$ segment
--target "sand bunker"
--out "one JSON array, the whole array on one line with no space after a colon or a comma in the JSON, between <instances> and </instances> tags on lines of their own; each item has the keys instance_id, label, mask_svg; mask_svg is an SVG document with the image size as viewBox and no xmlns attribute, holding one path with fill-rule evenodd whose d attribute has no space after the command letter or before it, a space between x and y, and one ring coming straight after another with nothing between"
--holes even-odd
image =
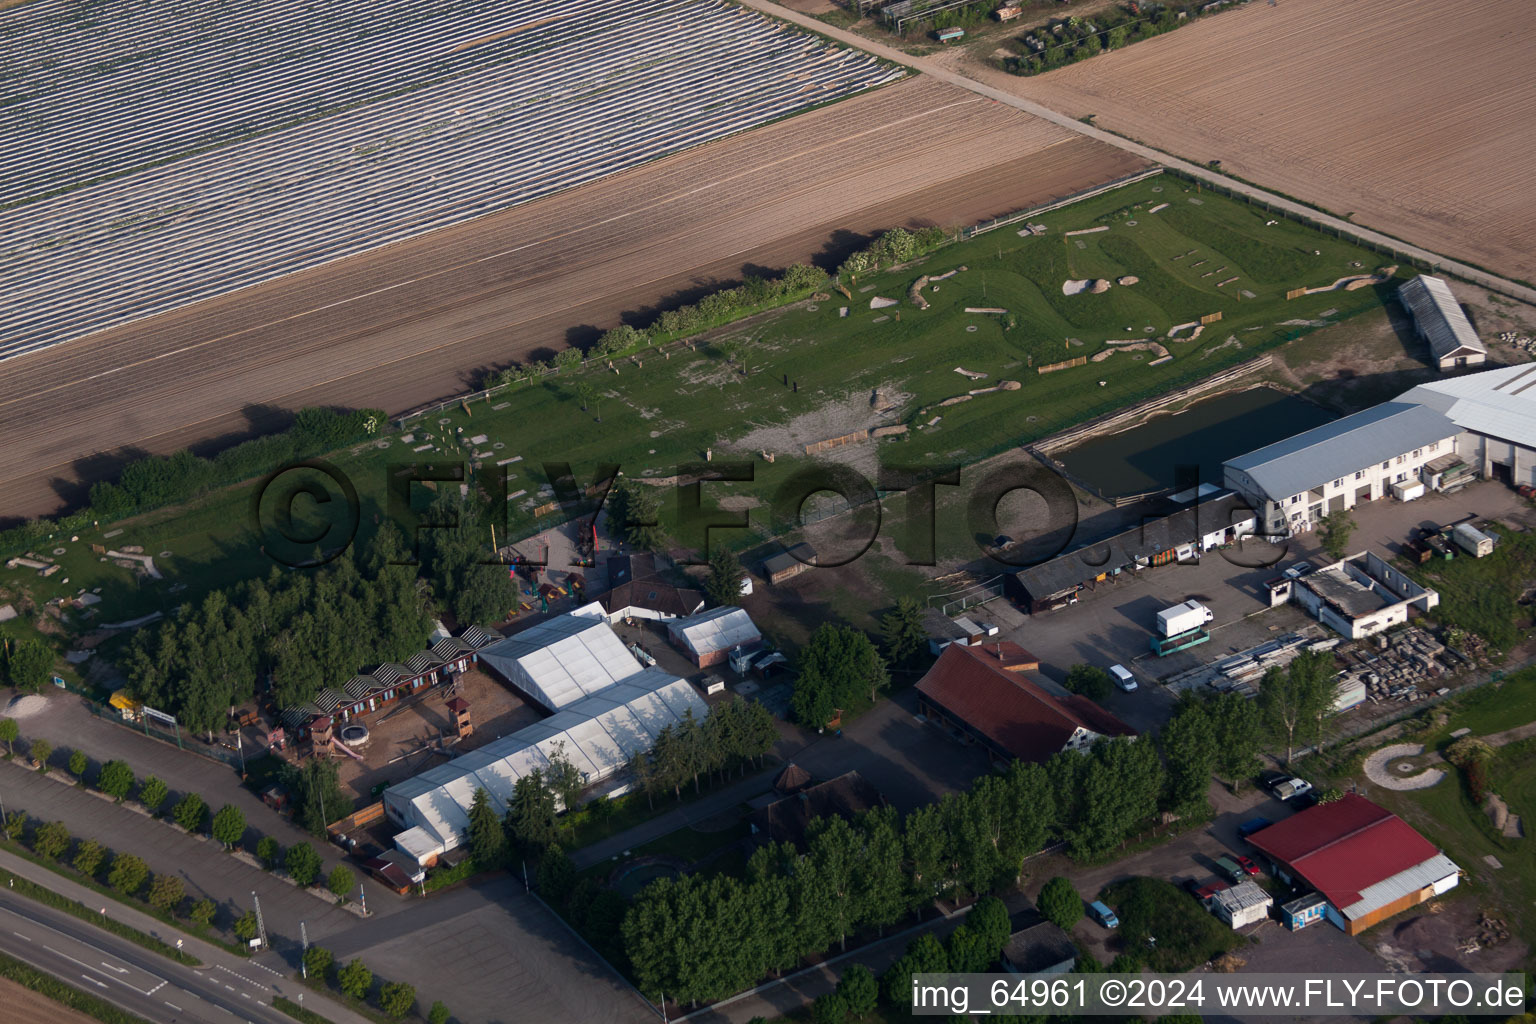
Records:
<instances>
[{"instance_id":1,"label":"sand bunker","mask_svg":"<svg viewBox=\"0 0 1536 1024\"><path fill-rule=\"evenodd\" d=\"M1102 294L1108 291L1111 286L1110 281L1103 279L1091 279L1089 280L1068 280L1063 283L1062 290L1064 295L1074 295L1086 292L1094 294Z\"/></svg>"},{"instance_id":2,"label":"sand bunker","mask_svg":"<svg viewBox=\"0 0 1536 1024\"><path fill-rule=\"evenodd\" d=\"M1116 283L1122 286L1128 286L1136 284L1139 282L1139 278L1132 275L1127 275L1117 279Z\"/></svg>"}]
</instances>

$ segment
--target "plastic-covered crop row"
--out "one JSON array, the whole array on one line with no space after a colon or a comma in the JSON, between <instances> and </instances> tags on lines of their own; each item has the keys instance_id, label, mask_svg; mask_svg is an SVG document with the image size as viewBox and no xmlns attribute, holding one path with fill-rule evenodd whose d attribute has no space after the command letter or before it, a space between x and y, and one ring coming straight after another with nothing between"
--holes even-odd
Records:
<instances>
[{"instance_id":1,"label":"plastic-covered crop row","mask_svg":"<svg viewBox=\"0 0 1536 1024\"><path fill-rule=\"evenodd\" d=\"M0 46L26 45L39 26L61 32L45 57L23 60L6 85L17 99L0 110L0 224L0 284L10 300L0 316L0 358L43 347L500 210L883 83L900 74L857 52L837 49L752 13L707 0L580 0L574 5L386 0L383 6L274 4L271 8L238 10L220 0L160 7L124 3L72 39L67 5L41 0L0 15ZM139 54L143 61L102 69L116 56Z\"/></svg>"}]
</instances>

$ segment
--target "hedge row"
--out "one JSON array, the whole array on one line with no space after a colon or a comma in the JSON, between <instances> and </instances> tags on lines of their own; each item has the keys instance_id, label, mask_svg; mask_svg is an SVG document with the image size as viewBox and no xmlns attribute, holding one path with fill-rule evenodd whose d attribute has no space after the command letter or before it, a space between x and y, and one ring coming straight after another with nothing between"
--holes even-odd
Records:
<instances>
[{"instance_id":1,"label":"hedge row","mask_svg":"<svg viewBox=\"0 0 1536 1024\"><path fill-rule=\"evenodd\" d=\"M1147 5L1140 14L1123 7L1108 8L1088 18L1071 17L1032 31L1021 37L1020 43L1028 52L1022 55L1003 58L1002 67L1011 73L1028 76L1068 65L1172 30L1188 23L1202 14L1209 1Z\"/></svg>"},{"instance_id":2,"label":"hedge row","mask_svg":"<svg viewBox=\"0 0 1536 1024\"><path fill-rule=\"evenodd\" d=\"M184 450L168 456L149 456L132 461L123 468L116 483L100 482L90 488L88 507L54 519L33 519L0 533L0 557L15 554L40 546L55 535L77 533L93 526L185 501L216 489L250 480L290 462L313 457L370 437L387 422L383 411L372 409L349 411L309 408L301 410L288 430L244 441L207 460Z\"/></svg>"}]
</instances>

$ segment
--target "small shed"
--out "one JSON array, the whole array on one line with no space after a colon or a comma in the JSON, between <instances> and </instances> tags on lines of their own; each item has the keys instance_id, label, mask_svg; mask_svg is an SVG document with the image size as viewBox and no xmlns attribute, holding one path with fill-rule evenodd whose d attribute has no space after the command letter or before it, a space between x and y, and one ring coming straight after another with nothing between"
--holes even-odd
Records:
<instances>
[{"instance_id":1,"label":"small shed","mask_svg":"<svg viewBox=\"0 0 1536 1024\"><path fill-rule=\"evenodd\" d=\"M1311 924L1323 921L1326 915L1327 901L1321 894L1314 892L1283 904L1280 908L1280 918L1289 930L1299 930Z\"/></svg>"},{"instance_id":2,"label":"small shed","mask_svg":"<svg viewBox=\"0 0 1536 1024\"><path fill-rule=\"evenodd\" d=\"M1056 924L1031 911L1015 916L1011 926L1015 929L1001 953L1001 964L1007 972L1020 974L1055 974L1071 972L1079 952L1067 934Z\"/></svg>"},{"instance_id":3,"label":"small shed","mask_svg":"<svg viewBox=\"0 0 1536 1024\"><path fill-rule=\"evenodd\" d=\"M694 664L702 669L726 662L733 651L745 651L757 649L763 642L762 636L746 611L735 606L722 606L696 615L671 620L668 625L669 638L672 644L684 652Z\"/></svg>"},{"instance_id":4,"label":"small shed","mask_svg":"<svg viewBox=\"0 0 1536 1024\"><path fill-rule=\"evenodd\" d=\"M1215 915L1234 929L1239 929L1267 918L1274 899L1252 880L1246 880L1227 889L1214 893L1211 897L1208 905Z\"/></svg>"},{"instance_id":5,"label":"small shed","mask_svg":"<svg viewBox=\"0 0 1536 1024\"><path fill-rule=\"evenodd\" d=\"M802 542L794 545L785 551L770 557L762 563L762 573L771 585L777 585L813 567L817 552L809 544Z\"/></svg>"}]
</instances>

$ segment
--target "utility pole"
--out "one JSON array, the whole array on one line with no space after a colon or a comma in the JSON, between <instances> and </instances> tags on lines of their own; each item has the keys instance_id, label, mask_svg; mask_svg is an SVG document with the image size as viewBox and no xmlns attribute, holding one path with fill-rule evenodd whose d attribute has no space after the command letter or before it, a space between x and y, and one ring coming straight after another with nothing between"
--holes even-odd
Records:
<instances>
[{"instance_id":1,"label":"utility pole","mask_svg":"<svg viewBox=\"0 0 1536 1024\"><path fill-rule=\"evenodd\" d=\"M268 947L268 941L264 924L264 920L256 892L252 891L253 904L256 915L258 928L258 938L260 943L260 947L264 949Z\"/></svg>"}]
</instances>

